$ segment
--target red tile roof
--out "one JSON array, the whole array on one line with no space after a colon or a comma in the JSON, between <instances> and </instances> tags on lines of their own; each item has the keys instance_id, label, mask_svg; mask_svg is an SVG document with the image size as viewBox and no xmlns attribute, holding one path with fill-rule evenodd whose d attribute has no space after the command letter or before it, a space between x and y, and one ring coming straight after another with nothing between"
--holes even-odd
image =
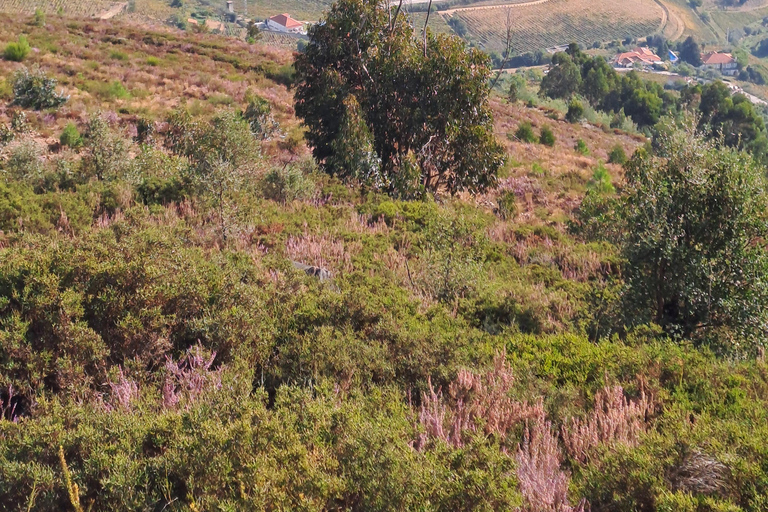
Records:
<instances>
[{"instance_id":1,"label":"red tile roof","mask_svg":"<svg viewBox=\"0 0 768 512\"><path fill-rule=\"evenodd\" d=\"M299 28L303 25L298 21L290 17L288 13L284 13L269 18L269 20L279 24L289 29L294 28Z\"/></svg>"},{"instance_id":2,"label":"red tile roof","mask_svg":"<svg viewBox=\"0 0 768 512\"><path fill-rule=\"evenodd\" d=\"M652 64L656 62L661 62L661 59L648 48L637 48L630 52L621 53L616 57L615 61L620 64L639 62L643 62L648 64Z\"/></svg>"},{"instance_id":3,"label":"red tile roof","mask_svg":"<svg viewBox=\"0 0 768 512\"><path fill-rule=\"evenodd\" d=\"M735 60L731 54L725 53L714 52L710 52L702 56L702 60L703 64L708 65L714 65L729 64L735 62Z\"/></svg>"}]
</instances>

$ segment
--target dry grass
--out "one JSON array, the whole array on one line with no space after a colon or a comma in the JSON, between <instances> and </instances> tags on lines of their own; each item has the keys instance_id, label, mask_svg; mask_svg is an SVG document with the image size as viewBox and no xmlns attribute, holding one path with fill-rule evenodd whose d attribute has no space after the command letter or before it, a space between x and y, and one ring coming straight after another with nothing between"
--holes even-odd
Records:
<instances>
[{"instance_id":1,"label":"dry grass","mask_svg":"<svg viewBox=\"0 0 768 512\"><path fill-rule=\"evenodd\" d=\"M574 125L563 120L547 117L553 113L538 109L531 109L519 104L511 104L496 96L491 103L494 113L494 124L497 137L506 147L511 163L507 178L501 180L499 190L488 196L479 198L494 205L500 192L513 191L519 196L518 206L520 211L515 221L531 223L538 217L537 210L545 209L549 217L542 220L561 221L570 216L580 203L584 192L584 186L591 177L594 169L601 162L607 162L610 150L619 143L630 156L644 141L643 137L612 130L605 131L601 128L591 125ZM514 133L519 125L526 121L530 122L535 133L539 133L542 127L547 126L553 131L556 141L554 147L525 143L510 139L507 135ZM624 177L621 165L605 164L616 182L620 183ZM591 153L585 157L573 149L579 139L585 142Z\"/></svg>"},{"instance_id":2,"label":"dry grass","mask_svg":"<svg viewBox=\"0 0 768 512\"><path fill-rule=\"evenodd\" d=\"M333 272L349 272L353 271L352 256L360 250L361 246L359 242L347 244L340 240L333 239L324 235L305 234L297 237L289 237L286 243L286 253L289 259L308 265L323 268Z\"/></svg>"},{"instance_id":3,"label":"dry grass","mask_svg":"<svg viewBox=\"0 0 768 512\"><path fill-rule=\"evenodd\" d=\"M198 114L210 114L221 108L243 108L246 93L249 89L267 99L271 103L276 120L282 124L285 131L298 124L294 117L292 95L286 87L266 78L266 73L281 73L281 66L287 69L292 59L291 51L262 45L249 45L245 42L213 35L195 34L167 28L147 28L129 25L115 20L105 21L73 20L50 16L45 28L28 24L28 18L0 14L0 47L17 38L18 34L25 33L35 49L22 64L4 62L0 70L0 92L10 99L7 81L14 71L23 65L40 67L56 78L70 99L57 113L30 113L32 127L44 136L57 138L68 121L83 123L90 112L98 110L115 112L120 124L127 130L142 116L160 120L172 109L183 104ZM117 81L129 92L129 96L122 99L112 96L108 86ZM9 122L9 112L4 101L0 103L0 123ZM266 153L279 156L278 140L267 144Z\"/></svg>"}]
</instances>

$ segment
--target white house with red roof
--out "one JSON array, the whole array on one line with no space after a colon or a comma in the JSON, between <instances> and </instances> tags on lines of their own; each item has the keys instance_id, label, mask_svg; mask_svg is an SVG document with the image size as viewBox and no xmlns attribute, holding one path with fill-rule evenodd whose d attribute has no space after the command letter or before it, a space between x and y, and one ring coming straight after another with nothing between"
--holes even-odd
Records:
<instances>
[{"instance_id":1,"label":"white house with red roof","mask_svg":"<svg viewBox=\"0 0 768 512\"><path fill-rule=\"evenodd\" d=\"M618 67L632 68L637 64L650 67L658 63L662 62L662 59L649 49L644 47L638 47L631 51L618 54L614 60L614 65Z\"/></svg>"},{"instance_id":2,"label":"white house with red roof","mask_svg":"<svg viewBox=\"0 0 768 512\"><path fill-rule=\"evenodd\" d=\"M731 54L727 53L721 53L714 51L702 55L702 64L701 68L706 69L713 69L718 71L722 74L732 76L738 73L738 64Z\"/></svg>"},{"instance_id":3,"label":"white house with red roof","mask_svg":"<svg viewBox=\"0 0 768 512\"><path fill-rule=\"evenodd\" d=\"M618 67L625 68L630 68L635 67L635 64L650 67L663 61L660 57L647 48L635 48L634 50L618 54L613 60L613 64Z\"/></svg>"},{"instance_id":4,"label":"white house with red roof","mask_svg":"<svg viewBox=\"0 0 768 512\"><path fill-rule=\"evenodd\" d=\"M273 16L266 20L266 25L267 29L280 32L293 33L305 33L304 26L302 23L292 18L286 13L284 13L279 15Z\"/></svg>"}]
</instances>

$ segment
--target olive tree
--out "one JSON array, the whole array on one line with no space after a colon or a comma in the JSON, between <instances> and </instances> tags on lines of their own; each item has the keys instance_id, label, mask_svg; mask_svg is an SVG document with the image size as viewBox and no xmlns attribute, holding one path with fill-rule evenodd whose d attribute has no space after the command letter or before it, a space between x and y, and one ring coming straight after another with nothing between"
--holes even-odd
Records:
<instances>
[{"instance_id":1,"label":"olive tree","mask_svg":"<svg viewBox=\"0 0 768 512\"><path fill-rule=\"evenodd\" d=\"M308 128L307 139L315 157L325 172L345 178L372 178L391 194L413 196L425 192L481 191L494 184L497 171L503 162L503 150L493 136L491 112L488 103L490 73L487 56L475 49L468 49L459 38L427 32L419 39L400 8L390 9L378 0L337 0L322 21L310 30L310 41L295 63L297 75L296 112ZM358 157L347 158L338 151L349 150L350 143L344 139L354 132L361 146ZM367 130L349 130L355 124ZM362 170L353 162L363 162Z\"/></svg>"},{"instance_id":2,"label":"olive tree","mask_svg":"<svg viewBox=\"0 0 768 512\"><path fill-rule=\"evenodd\" d=\"M765 244L768 239L765 181L762 171L747 153L725 148L696 132L696 121L689 119L678 125L669 120L663 122L654 142L655 155L639 150L626 166L626 184L619 212L624 225L623 252L628 264L628 310L636 321L654 321L670 333L699 340L714 339L739 352L746 347L741 343L763 339L767 331L768 269Z\"/></svg>"}]
</instances>

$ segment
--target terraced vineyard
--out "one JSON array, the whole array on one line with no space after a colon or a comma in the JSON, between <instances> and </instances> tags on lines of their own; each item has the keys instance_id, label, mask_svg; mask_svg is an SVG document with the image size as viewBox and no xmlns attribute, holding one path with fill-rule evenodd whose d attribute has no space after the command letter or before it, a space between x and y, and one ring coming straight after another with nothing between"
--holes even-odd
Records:
<instances>
[{"instance_id":1,"label":"terraced vineyard","mask_svg":"<svg viewBox=\"0 0 768 512\"><path fill-rule=\"evenodd\" d=\"M0 12L30 14L34 13L36 9L41 9L47 13L51 13L62 12L68 15L75 16L91 16L108 10L115 2L96 0L0 0Z\"/></svg>"},{"instance_id":2,"label":"terraced vineyard","mask_svg":"<svg viewBox=\"0 0 768 512\"><path fill-rule=\"evenodd\" d=\"M489 50L503 50L508 8L512 10L510 18L513 30L512 46L516 53L551 47L575 41L590 47L594 42L622 39L628 36L641 37L657 33L665 21L665 15L660 6L652 0L627 0L619 2L615 0L553 0L537 5L513 7L482 8L455 12L452 16L457 16L466 23L470 37Z\"/></svg>"}]
</instances>

